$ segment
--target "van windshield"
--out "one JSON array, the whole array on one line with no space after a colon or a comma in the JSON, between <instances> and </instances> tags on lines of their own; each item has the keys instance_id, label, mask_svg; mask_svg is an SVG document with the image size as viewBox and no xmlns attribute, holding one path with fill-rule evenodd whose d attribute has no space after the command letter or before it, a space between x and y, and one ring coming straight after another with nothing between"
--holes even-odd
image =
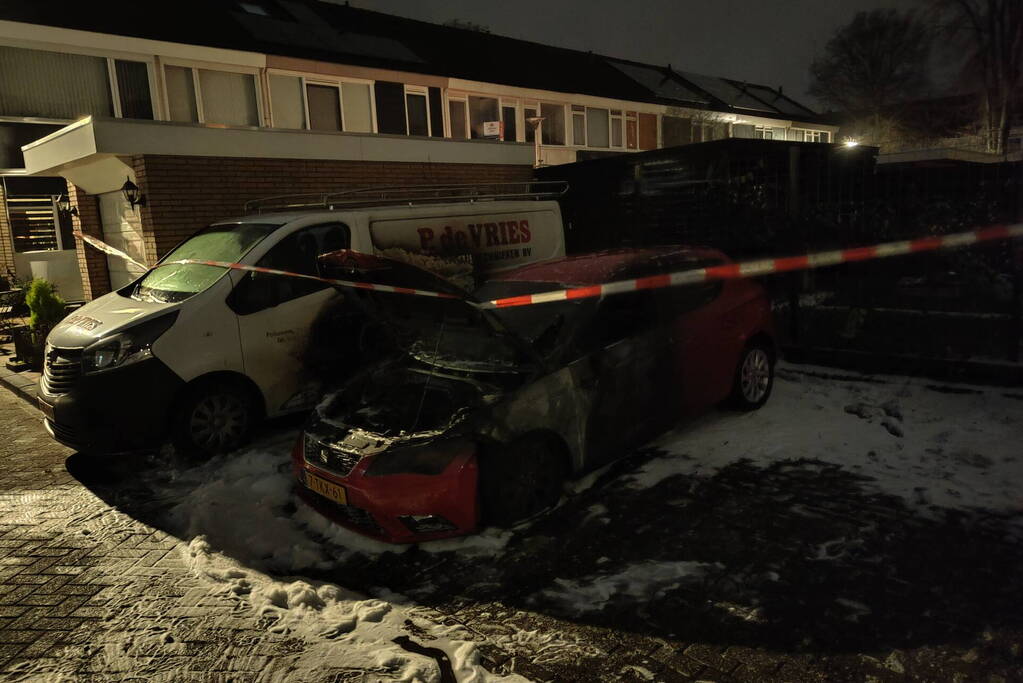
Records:
<instances>
[{"instance_id":1,"label":"van windshield","mask_svg":"<svg viewBox=\"0 0 1023 683\"><path fill-rule=\"evenodd\" d=\"M202 229L169 253L160 263L189 259L237 262L257 244L278 228L280 224L233 223L213 225ZM134 287L131 296L135 300L168 303L183 301L209 287L228 271L223 267L194 264L174 264L152 268Z\"/></svg>"}]
</instances>

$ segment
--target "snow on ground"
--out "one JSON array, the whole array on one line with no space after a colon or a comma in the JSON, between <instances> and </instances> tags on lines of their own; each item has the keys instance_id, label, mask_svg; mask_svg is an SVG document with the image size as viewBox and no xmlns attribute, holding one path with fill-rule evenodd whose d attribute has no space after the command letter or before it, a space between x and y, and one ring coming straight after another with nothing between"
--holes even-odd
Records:
<instances>
[{"instance_id":1,"label":"snow on ground","mask_svg":"<svg viewBox=\"0 0 1023 683\"><path fill-rule=\"evenodd\" d=\"M934 382L894 377L835 377L835 370L781 365L771 401L762 410L746 414L715 412L689 423L650 444L664 453L623 475L619 484L645 490L674 475L709 476L731 463L746 459L763 466L787 460L814 459L837 464L866 478L878 490L899 496L925 514L938 508L983 509L1003 513L1023 513L1023 496L1017 484L1023 477L1023 402L1004 396L1006 390L956 385L955 393L933 389ZM293 493L289 454L294 433L268 437L245 451L156 477L150 486L158 498L172 502L169 530L187 541L188 565L208 582L210 593L235 596L256 617L267 617L272 629L285 629L307 642L295 668L313 676L317 667L342 653L346 661L376 672L396 672L405 680L439 681L436 661L401 649L392 639L408 633L401 627L410 617L435 639L426 644L445 651L461 681L501 680L479 667L477 646L458 631L419 617L407 598L381 591L373 598L295 575L339 566L354 554L379 558L389 552L398 563L408 547L380 543L334 525L306 506ZM600 609L618 597L645 599L697 580L718 564L644 561L574 580L559 580L539 595L580 614ZM489 530L475 537L423 544L422 549L498 560L518 530ZM511 651L545 648L567 653L572 643L545 641L547 634L517 631L494 635L497 644ZM606 467L570 487L577 495L607 472ZM746 620L749 608L723 603L720 607ZM589 506L587 515L599 521L608 509L600 504ZM830 547L821 547L821 558L830 558Z\"/></svg>"},{"instance_id":2,"label":"snow on ground","mask_svg":"<svg viewBox=\"0 0 1023 683\"><path fill-rule=\"evenodd\" d=\"M762 466L786 460L818 459L870 478L877 490L902 497L924 515L937 508L968 510L982 509L1003 514L1023 514L1023 492L1018 486L1023 477L1023 402L999 388L946 385L929 380L899 377L855 375L822 368L781 364L771 398L762 410L740 415L711 414L662 437L651 445L666 452L629 475L631 487L647 488L672 475L711 475L728 464L745 459ZM835 380L838 375L855 381Z\"/></svg>"},{"instance_id":3,"label":"snow on ground","mask_svg":"<svg viewBox=\"0 0 1023 683\"><path fill-rule=\"evenodd\" d=\"M644 602L658 599L686 582L695 581L704 576L708 568L715 566L704 563L688 561L647 561L631 565L616 573L578 580L557 579L555 588L546 589L540 594L548 600L560 604L576 615L603 610L611 601L623 599L632 602Z\"/></svg>"}]
</instances>

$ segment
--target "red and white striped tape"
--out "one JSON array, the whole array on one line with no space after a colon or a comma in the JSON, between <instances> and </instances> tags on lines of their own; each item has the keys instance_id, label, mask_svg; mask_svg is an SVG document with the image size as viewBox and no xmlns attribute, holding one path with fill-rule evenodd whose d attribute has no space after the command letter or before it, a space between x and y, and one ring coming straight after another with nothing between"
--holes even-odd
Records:
<instances>
[{"instance_id":1,"label":"red and white striped tape","mask_svg":"<svg viewBox=\"0 0 1023 683\"><path fill-rule=\"evenodd\" d=\"M958 248L982 242L1023 237L1023 224L1007 226L996 226L942 236L934 236L902 241L889 242L871 246L820 252L798 256L766 259L686 270L602 284L569 288L541 293L470 303L482 309L505 308L598 297L720 280L748 278L777 273L819 268L841 264L943 249ZM192 259L162 262L155 267L183 264L203 265L313 280L344 287L437 298L458 298L451 294L363 282L349 281L228 262ZM75 230L74 234L101 251L123 258L143 268L148 268L121 251L93 237Z\"/></svg>"},{"instance_id":2,"label":"red and white striped tape","mask_svg":"<svg viewBox=\"0 0 1023 683\"><path fill-rule=\"evenodd\" d=\"M160 263L156 267L180 264L204 265L253 272L306 279L328 283L333 285L385 292L437 298L460 298L452 294L364 282L358 282L328 278L262 267L227 262L193 259L184 259Z\"/></svg>"},{"instance_id":3,"label":"red and white striped tape","mask_svg":"<svg viewBox=\"0 0 1023 683\"><path fill-rule=\"evenodd\" d=\"M675 272L597 285L571 288L535 294L492 300L478 304L482 308L505 308L595 297L720 280L747 278L777 273L818 268L844 263L883 258L935 250L956 248L982 242L1023 237L1023 224L1008 226L998 226L947 235L884 243L872 246L822 252L792 257L765 259Z\"/></svg>"},{"instance_id":4,"label":"red and white striped tape","mask_svg":"<svg viewBox=\"0 0 1023 683\"><path fill-rule=\"evenodd\" d=\"M136 260L124 252L94 237L85 234L78 230L73 230L73 235L81 239L95 248L105 253L119 257L135 265L144 270L148 270L151 267Z\"/></svg>"}]
</instances>

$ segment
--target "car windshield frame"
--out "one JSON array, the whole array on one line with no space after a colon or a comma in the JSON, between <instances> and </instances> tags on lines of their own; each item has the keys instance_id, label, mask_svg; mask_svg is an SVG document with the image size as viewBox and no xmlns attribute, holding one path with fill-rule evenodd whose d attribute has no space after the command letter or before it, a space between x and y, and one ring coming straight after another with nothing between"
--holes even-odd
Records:
<instances>
[{"instance_id":1,"label":"car windshield frame","mask_svg":"<svg viewBox=\"0 0 1023 683\"><path fill-rule=\"evenodd\" d=\"M177 260L196 259L230 262L238 262L281 227L282 223L246 222L214 223L201 229L177 245L161 259L157 265L132 284L129 297L138 301L162 303L176 303L184 301L206 290L217 282L230 270L226 267L197 264L185 264L163 265ZM219 246L205 238L217 233L243 235L234 245L222 244L216 252L209 248ZM198 241L201 252L196 251ZM167 287L168 283L177 287ZM185 289L180 285L189 285Z\"/></svg>"}]
</instances>

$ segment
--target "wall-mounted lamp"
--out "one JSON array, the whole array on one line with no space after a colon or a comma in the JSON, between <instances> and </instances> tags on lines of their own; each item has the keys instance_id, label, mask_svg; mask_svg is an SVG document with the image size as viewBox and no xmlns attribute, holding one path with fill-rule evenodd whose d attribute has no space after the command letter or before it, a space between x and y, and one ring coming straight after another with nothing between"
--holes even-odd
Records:
<instances>
[{"instance_id":1,"label":"wall-mounted lamp","mask_svg":"<svg viewBox=\"0 0 1023 683\"><path fill-rule=\"evenodd\" d=\"M77 216L78 212L77 207L73 206L69 197L67 194L63 194L54 196L54 200L58 213L62 219L71 216Z\"/></svg>"},{"instance_id":2,"label":"wall-mounted lamp","mask_svg":"<svg viewBox=\"0 0 1023 683\"><path fill-rule=\"evenodd\" d=\"M859 142L854 139L848 138L843 142L844 146L849 147L855 147L859 145Z\"/></svg>"},{"instance_id":3,"label":"wall-mounted lamp","mask_svg":"<svg viewBox=\"0 0 1023 683\"><path fill-rule=\"evenodd\" d=\"M140 189L128 178L127 178L121 189L125 200L128 201L132 208L146 205L146 199L145 195L141 193Z\"/></svg>"}]
</instances>

